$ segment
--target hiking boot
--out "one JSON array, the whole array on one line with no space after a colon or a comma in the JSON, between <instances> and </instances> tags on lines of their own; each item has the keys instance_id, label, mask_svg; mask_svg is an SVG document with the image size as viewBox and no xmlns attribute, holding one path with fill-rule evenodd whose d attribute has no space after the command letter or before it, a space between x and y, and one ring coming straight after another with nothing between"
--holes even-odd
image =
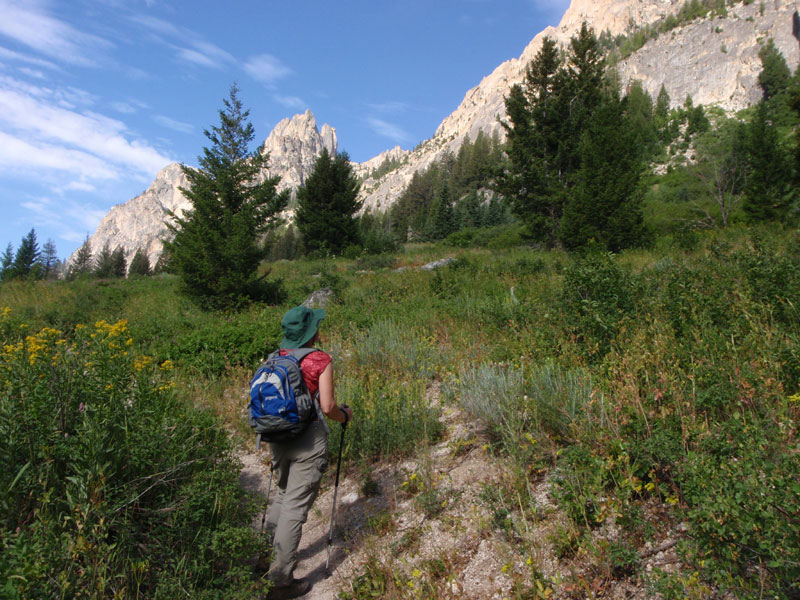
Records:
<instances>
[{"instance_id":1,"label":"hiking boot","mask_svg":"<svg viewBox=\"0 0 800 600\"><path fill-rule=\"evenodd\" d=\"M279 586L275 586L269 590L265 600L287 600L299 597L307 593L311 589L311 585L307 580L293 579L290 584Z\"/></svg>"}]
</instances>

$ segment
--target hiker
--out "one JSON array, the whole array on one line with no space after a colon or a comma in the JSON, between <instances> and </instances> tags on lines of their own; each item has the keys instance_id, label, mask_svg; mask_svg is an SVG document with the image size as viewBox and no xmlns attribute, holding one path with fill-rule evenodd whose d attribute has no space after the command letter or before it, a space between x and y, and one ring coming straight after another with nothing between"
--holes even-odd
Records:
<instances>
[{"instance_id":1,"label":"hiker","mask_svg":"<svg viewBox=\"0 0 800 600\"><path fill-rule=\"evenodd\" d=\"M322 476L328 466L327 454L329 429L319 411L329 419L345 424L352 419L352 410L346 406L339 407L335 400L331 356L322 351L316 350L301 358L300 365L303 379L310 394L318 402L315 420L297 437L286 442L270 442L275 481L279 491L268 512L267 530L273 537L274 558L268 574L272 587L267 596L267 600L290 599L306 594L311 587L308 581L293 578L302 528L310 508L317 496ZM319 323L325 316L325 310L297 306L287 312L281 322L283 334L279 352L283 356L287 351L313 347L319 340Z\"/></svg>"}]
</instances>

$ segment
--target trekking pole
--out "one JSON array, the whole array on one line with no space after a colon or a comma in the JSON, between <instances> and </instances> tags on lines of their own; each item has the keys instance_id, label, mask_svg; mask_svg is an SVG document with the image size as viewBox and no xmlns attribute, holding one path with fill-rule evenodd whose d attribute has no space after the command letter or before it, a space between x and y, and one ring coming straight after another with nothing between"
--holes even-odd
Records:
<instances>
[{"instance_id":1,"label":"trekking pole","mask_svg":"<svg viewBox=\"0 0 800 600\"><path fill-rule=\"evenodd\" d=\"M344 444L345 433L347 422L341 424L342 426L339 451L337 462L337 468L336 475L330 528L327 547L326 572L329 572L328 568L332 543L335 516L336 502L338 493L340 469L341 466L342 452Z\"/></svg>"},{"instance_id":2,"label":"trekking pole","mask_svg":"<svg viewBox=\"0 0 800 600\"><path fill-rule=\"evenodd\" d=\"M274 462L270 459L270 476L266 495L264 512L263 513L261 523L260 533L263 534L267 513L269 503L269 499L273 477L274 471ZM261 439L261 434L258 434L257 439L256 446L260 451Z\"/></svg>"}]
</instances>

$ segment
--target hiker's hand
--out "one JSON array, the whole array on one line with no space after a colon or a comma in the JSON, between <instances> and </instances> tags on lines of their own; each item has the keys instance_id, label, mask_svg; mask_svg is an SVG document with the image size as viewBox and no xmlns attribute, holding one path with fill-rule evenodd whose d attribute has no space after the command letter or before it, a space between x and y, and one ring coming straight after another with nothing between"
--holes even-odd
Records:
<instances>
[{"instance_id":1,"label":"hiker's hand","mask_svg":"<svg viewBox=\"0 0 800 600\"><path fill-rule=\"evenodd\" d=\"M349 423L352 419L353 417L353 413L352 409L348 406L346 405L342 405L341 407L340 405L340 410L344 413L346 417L344 421L342 422L345 424Z\"/></svg>"}]
</instances>

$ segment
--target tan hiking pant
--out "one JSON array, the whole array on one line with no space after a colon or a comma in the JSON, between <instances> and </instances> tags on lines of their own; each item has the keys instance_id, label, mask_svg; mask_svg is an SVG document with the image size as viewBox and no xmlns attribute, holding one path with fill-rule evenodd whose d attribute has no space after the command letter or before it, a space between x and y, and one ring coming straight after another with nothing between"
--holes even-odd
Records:
<instances>
[{"instance_id":1,"label":"tan hiking pant","mask_svg":"<svg viewBox=\"0 0 800 600\"><path fill-rule=\"evenodd\" d=\"M269 579L277 586L287 585L291 582L297 561L297 552L302 532L302 526L306 521L308 513L317 496L322 476L327 469L327 433L324 423L319 421L312 423L297 439L284 443L270 443L274 472L274 479L278 491L270 506L267 524L267 529L273 536L274 557L269 572Z\"/></svg>"}]
</instances>

